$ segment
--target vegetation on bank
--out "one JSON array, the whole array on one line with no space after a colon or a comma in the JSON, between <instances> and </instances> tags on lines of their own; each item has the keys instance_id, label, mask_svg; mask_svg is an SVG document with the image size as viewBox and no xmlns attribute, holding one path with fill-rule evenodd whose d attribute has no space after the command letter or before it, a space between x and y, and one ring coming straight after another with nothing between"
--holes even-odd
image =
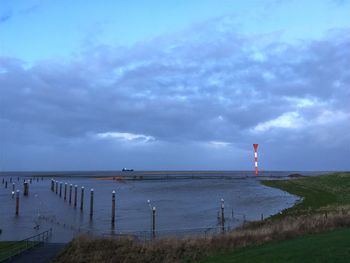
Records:
<instances>
[{"instance_id":1,"label":"vegetation on bank","mask_svg":"<svg viewBox=\"0 0 350 263\"><path fill-rule=\"evenodd\" d=\"M126 238L122 239L108 239L88 237L80 237L72 241L68 248L53 262L165 262L192 262L210 256L209 261L202 262L218 262L226 257L233 257L238 255L240 258L239 262L244 262L244 255L249 256L249 251L253 254L276 244L272 243L259 247L254 247L265 243L290 239L306 234L318 233L324 231L347 227L350 227L350 194L348 190L350 186L350 173L337 173L315 177L305 177L296 179L279 181L263 181L265 185L279 188L304 198L302 202L278 215L259 222L251 222L225 235L210 237L211 238L163 239L145 243ZM297 238L296 241L290 240L284 242L299 242ZM309 237L302 237L300 242L305 239ZM293 251L288 255L292 258ZM317 239L317 236L310 236Z\"/></svg>"},{"instance_id":2,"label":"vegetation on bank","mask_svg":"<svg viewBox=\"0 0 350 263\"><path fill-rule=\"evenodd\" d=\"M350 241L350 228L340 229L323 233L306 235L281 242L271 242L260 246L243 248L221 255L206 258L196 263L199 263L251 263L269 263L273 262L294 263L312 263L316 262L320 263L339 262L347 261L350 255L350 249L349 245Z\"/></svg>"}]
</instances>

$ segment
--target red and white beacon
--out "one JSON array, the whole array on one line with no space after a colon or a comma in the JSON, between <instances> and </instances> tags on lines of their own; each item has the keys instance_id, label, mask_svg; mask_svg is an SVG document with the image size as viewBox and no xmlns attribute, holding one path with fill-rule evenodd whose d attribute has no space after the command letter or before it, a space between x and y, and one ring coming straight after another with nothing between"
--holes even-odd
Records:
<instances>
[{"instance_id":1,"label":"red and white beacon","mask_svg":"<svg viewBox=\"0 0 350 263\"><path fill-rule=\"evenodd\" d=\"M257 154L258 144L253 144L254 150L255 167L255 175L258 176L258 156Z\"/></svg>"}]
</instances>

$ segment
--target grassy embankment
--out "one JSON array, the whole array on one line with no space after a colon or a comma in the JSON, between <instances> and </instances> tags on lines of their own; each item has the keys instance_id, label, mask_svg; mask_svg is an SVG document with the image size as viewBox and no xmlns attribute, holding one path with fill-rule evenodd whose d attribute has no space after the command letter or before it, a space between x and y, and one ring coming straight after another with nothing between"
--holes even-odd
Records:
<instances>
[{"instance_id":1,"label":"grassy embankment","mask_svg":"<svg viewBox=\"0 0 350 263\"><path fill-rule=\"evenodd\" d=\"M350 251L342 249L348 242L348 236L350 224L350 173L334 173L336 174L279 181L263 181L265 185L279 188L304 198L302 202L278 215L272 217L260 222L253 222L222 236L215 236L207 239L199 238L157 240L149 243L142 243L129 239L114 240L88 237L82 237L74 240L55 262L191 262L202 258L204 262L264 262L264 260L279 262L283 261L298 262L297 257L307 259L306 254L311 256L316 253L322 259L331 257L335 259L343 256ZM335 230L340 229L332 232L314 235L320 232ZM295 255L295 249L290 249L291 246L298 249L299 253ZM270 257L258 258L265 253Z\"/></svg>"},{"instance_id":2,"label":"grassy embankment","mask_svg":"<svg viewBox=\"0 0 350 263\"><path fill-rule=\"evenodd\" d=\"M293 194L303 197L303 201L295 206L284 211L281 215L277 215L267 220L269 221L284 220L292 216L297 220L305 216L312 218L316 215L323 215L323 221L328 221L332 222L332 226L323 228L320 223L316 218L315 223L320 225L320 230L334 229L339 227L339 229L318 234L310 234L279 242L275 241L264 245L256 246L250 246L207 258L198 262L203 263L216 262L220 263L239 262L344 262L344 259L350 256L350 229L341 227L350 227L344 217L350 217L349 209L350 199L350 173L339 173L335 174L284 181L264 181L263 184L273 187L279 188ZM334 215L335 211L339 211L342 216L335 218Z\"/></svg>"}]
</instances>

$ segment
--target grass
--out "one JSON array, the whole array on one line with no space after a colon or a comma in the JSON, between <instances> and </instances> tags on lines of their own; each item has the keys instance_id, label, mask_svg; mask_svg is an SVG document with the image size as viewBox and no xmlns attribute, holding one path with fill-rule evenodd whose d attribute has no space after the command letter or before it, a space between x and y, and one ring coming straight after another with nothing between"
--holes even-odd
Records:
<instances>
[{"instance_id":1,"label":"grass","mask_svg":"<svg viewBox=\"0 0 350 263\"><path fill-rule=\"evenodd\" d=\"M203 262L234 262L232 261L219 261L239 257L238 262L263 262L268 259L272 262L283 262L287 259L293 260L298 256L303 259L303 254L309 253L309 248L313 246L310 242L333 250L332 255L327 254L329 250L321 250L325 255L321 258L333 257L328 260L332 262L349 252L344 246L345 235L349 234L350 218L350 173L335 173L335 174L278 181L263 181L265 185L279 188L302 197L303 201L291 208L283 211L283 213L261 221L249 223L227 234L208 238L166 239L157 240L153 242L143 243L129 239L106 239L94 237L80 237L72 241L65 251L54 261L58 263L81 262L164 262L192 262L203 259ZM336 231L323 234L315 234L332 230ZM324 234L330 236L324 238ZM299 248L297 253L295 248ZM317 255L317 250L313 250Z\"/></svg>"},{"instance_id":2,"label":"grass","mask_svg":"<svg viewBox=\"0 0 350 263\"><path fill-rule=\"evenodd\" d=\"M0 244L0 262L2 262L9 258L10 257L15 255L27 249L32 247L35 243L36 242L26 241L1 241Z\"/></svg>"},{"instance_id":3,"label":"grass","mask_svg":"<svg viewBox=\"0 0 350 263\"><path fill-rule=\"evenodd\" d=\"M350 256L350 229L342 229L329 232L303 236L282 242L273 242L263 245L255 247L249 247L237 250L233 252L205 259L197 262L200 263L232 263L236 262L245 263L269 263L273 262L296 263L302 262L306 263L323 262L344 262L344 260L348 260Z\"/></svg>"},{"instance_id":4,"label":"grass","mask_svg":"<svg viewBox=\"0 0 350 263\"><path fill-rule=\"evenodd\" d=\"M320 209L327 209L343 205L350 205L350 173L335 173L333 174L311 177L305 177L297 179L289 180L263 181L264 185L281 189L295 195L303 197L303 201L291 208L283 211L288 214L301 214Z\"/></svg>"}]
</instances>

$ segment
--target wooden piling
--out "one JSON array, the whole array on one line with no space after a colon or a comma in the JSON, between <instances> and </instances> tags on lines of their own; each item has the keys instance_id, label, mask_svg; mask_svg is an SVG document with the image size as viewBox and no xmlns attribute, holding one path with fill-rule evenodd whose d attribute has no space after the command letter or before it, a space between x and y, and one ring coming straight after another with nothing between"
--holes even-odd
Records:
<instances>
[{"instance_id":1,"label":"wooden piling","mask_svg":"<svg viewBox=\"0 0 350 263\"><path fill-rule=\"evenodd\" d=\"M62 182L60 182L59 186L60 184L59 192L59 196L61 199L62 195Z\"/></svg>"},{"instance_id":2,"label":"wooden piling","mask_svg":"<svg viewBox=\"0 0 350 263\"><path fill-rule=\"evenodd\" d=\"M74 208L78 207L77 206L77 187L79 186L75 185L74 188L75 188L74 191Z\"/></svg>"},{"instance_id":3,"label":"wooden piling","mask_svg":"<svg viewBox=\"0 0 350 263\"><path fill-rule=\"evenodd\" d=\"M20 215L19 214L19 190L17 190L16 193L16 216Z\"/></svg>"},{"instance_id":4,"label":"wooden piling","mask_svg":"<svg viewBox=\"0 0 350 263\"><path fill-rule=\"evenodd\" d=\"M29 185L27 181L25 181L23 187L24 185L24 190L23 193L24 191L24 196L28 196L29 194Z\"/></svg>"},{"instance_id":5,"label":"wooden piling","mask_svg":"<svg viewBox=\"0 0 350 263\"><path fill-rule=\"evenodd\" d=\"M224 209L224 199L221 199L221 231L223 235L225 231L225 224Z\"/></svg>"},{"instance_id":6,"label":"wooden piling","mask_svg":"<svg viewBox=\"0 0 350 263\"><path fill-rule=\"evenodd\" d=\"M58 193L58 181L56 181L55 183L56 185L56 187L55 192L57 196Z\"/></svg>"},{"instance_id":7,"label":"wooden piling","mask_svg":"<svg viewBox=\"0 0 350 263\"><path fill-rule=\"evenodd\" d=\"M5 188L7 188L8 184L7 179L5 182Z\"/></svg>"},{"instance_id":8,"label":"wooden piling","mask_svg":"<svg viewBox=\"0 0 350 263\"><path fill-rule=\"evenodd\" d=\"M54 192L54 183L55 185L54 180L52 177L51 182L51 191Z\"/></svg>"},{"instance_id":9,"label":"wooden piling","mask_svg":"<svg viewBox=\"0 0 350 263\"><path fill-rule=\"evenodd\" d=\"M152 210L152 238L155 239L156 237L156 207L153 207Z\"/></svg>"},{"instance_id":10,"label":"wooden piling","mask_svg":"<svg viewBox=\"0 0 350 263\"><path fill-rule=\"evenodd\" d=\"M69 189L69 204L71 204L72 200L72 184L70 184Z\"/></svg>"},{"instance_id":11,"label":"wooden piling","mask_svg":"<svg viewBox=\"0 0 350 263\"><path fill-rule=\"evenodd\" d=\"M64 190L64 201L66 201L67 195L67 183L65 183Z\"/></svg>"},{"instance_id":12,"label":"wooden piling","mask_svg":"<svg viewBox=\"0 0 350 263\"><path fill-rule=\"evenodd\" d=\"M111 222L112 224L112 228L116 227L115 226L115 200L116 202L115 197L115 192L113 189L112 194L112 218Z\"/></svg>"},{"instance_id":13,"label":"wooden piling","mask_svg":"<svg viewBox=\"0 0 350 263\"><path fill-rule=\"evenodd\" d=\"M90 192L90 220L92 219L93 215L93 208L94 194L94 189L91 189Z\"/></svg>"},{"instance_id":14,"label":"wooden piling","mask_svg":"<svg viewBox=\"0 0 350 263\"><path fill-rule=\"evenodd\" d=\"M81 189L81 197L80 210L83 211L84 201L84 186L82 186Z\"/></svg>"}]
</instances>

